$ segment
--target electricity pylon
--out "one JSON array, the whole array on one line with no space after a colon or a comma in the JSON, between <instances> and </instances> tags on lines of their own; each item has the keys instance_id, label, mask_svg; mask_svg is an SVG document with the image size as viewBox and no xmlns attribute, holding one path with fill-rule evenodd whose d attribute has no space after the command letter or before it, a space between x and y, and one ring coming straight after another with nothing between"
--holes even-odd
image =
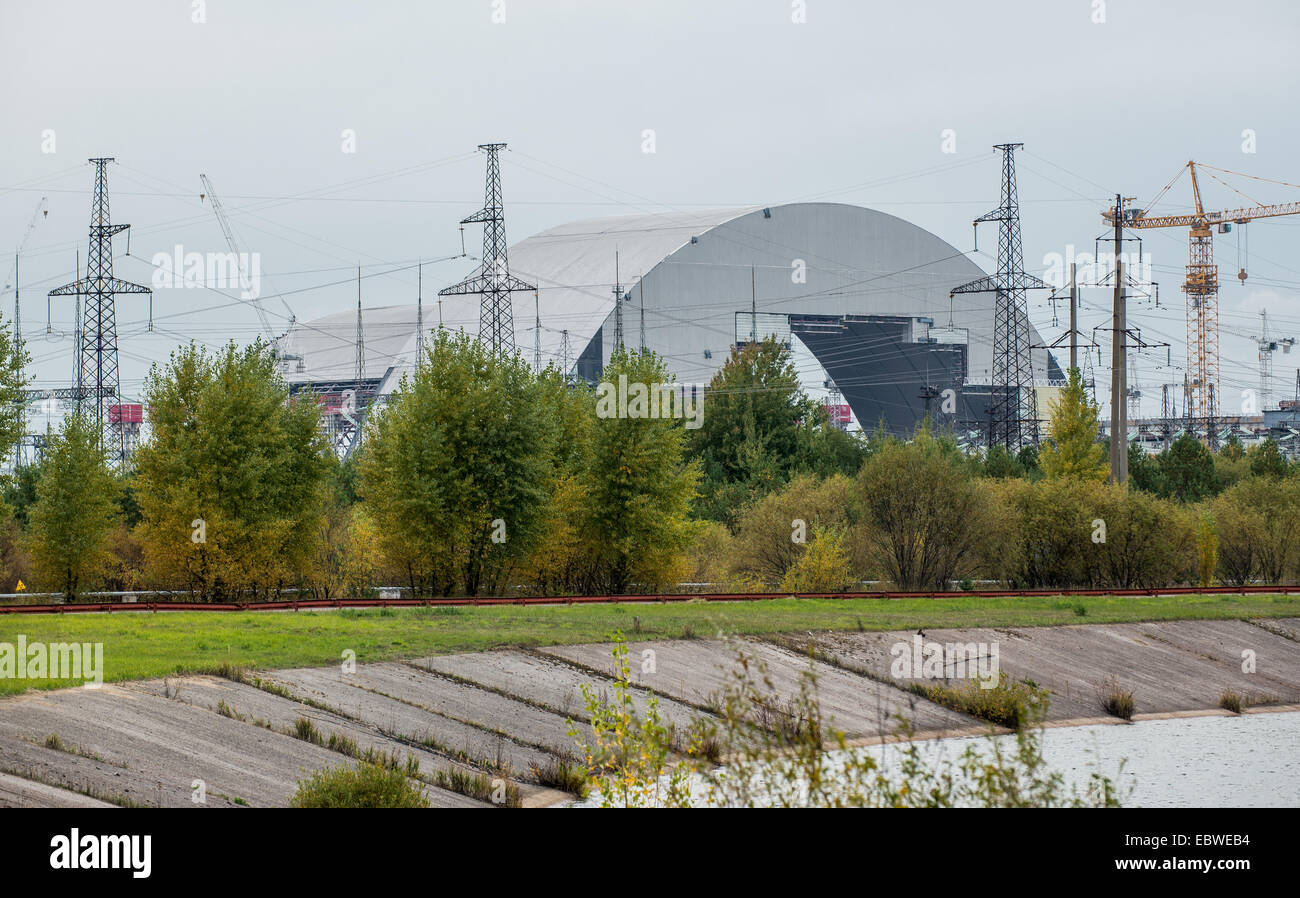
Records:
<instances>
[{"instance_id":1,"label":"electricity pylon","mask_svg":"<svg viewBox=\"0 0 1300 898\"><path fill-rule=\"evenodd\" d=\"M91 215L88 261L85 277L50 291L49 296L84 296L76 364L76 383L72 393L79 412L93 410L100 432L100 445L121 466L125 466L127 449L124 437L120 436L116 446L105 445L104 436L108 407L120 394L114 296L118 294L153 294L150 288L116 278L113 273L112 237L128 229L128 224L111 224L106 174L106 165L114 160L110 157L89 159L97 168Z\"/></svg>"},{"instance_id":2,"label":"electricity pylon","mask_svg":"<svg viewBox=\"0 0 1300 898\"><path fill-rule=\"evenodd\" d=\"M496 143L478 146L487 153L486 195L484 209L462 220L461 224L484 223L482 260L478 269L466 280L439 291L439 296L477 294L481 296L479 339L486 344L493 355L512 356L516 353L512 310L511 293L519 291L535 291L537 287L511 275L509 269L498 152L507 144Z\"/></svg>"}]
</instances>

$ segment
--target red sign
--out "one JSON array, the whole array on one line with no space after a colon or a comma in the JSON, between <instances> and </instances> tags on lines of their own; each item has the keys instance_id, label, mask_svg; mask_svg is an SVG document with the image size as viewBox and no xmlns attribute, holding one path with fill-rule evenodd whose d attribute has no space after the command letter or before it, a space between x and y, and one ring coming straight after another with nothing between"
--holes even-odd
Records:
<instances>
[{"instance_id":1,"label":"red sign","mask_svg":"<svg viewBox=\"0 0 1300 898\"><path fill-rule=\"evenodd\" d=\"M108 407L108 419L110 424L140 424L143 420L143 410L141 404L115 404Z\"/></svg>"}]
</instances>

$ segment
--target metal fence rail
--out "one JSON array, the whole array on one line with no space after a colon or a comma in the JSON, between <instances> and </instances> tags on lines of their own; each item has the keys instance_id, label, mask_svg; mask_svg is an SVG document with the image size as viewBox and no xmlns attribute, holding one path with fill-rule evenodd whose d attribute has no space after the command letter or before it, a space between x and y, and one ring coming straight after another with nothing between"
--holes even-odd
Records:
<instances>
[{"instance_id":1,"label":"metal fence rail","mask_svg":"<svg viewBox=\"0 0 1300 898\"><path fill-rule=\"evenodd\" d=\"M187 611L194 612L302 611L359 608L389 608L435 606L507 606L641 603L720 602L750 602L785 598L808 599L952 599L992 597L1146 596L1281 594L1300 594L1300 585L1250 585L1235 587L1175 587L1144 589L1063 589L948 591L883 591L843 593L696 593L581 596L469 597L411 599L369 598L210 603L194 601L107 602L0 605L0 614L42 614Z\"/></svg>"}]
</instances>

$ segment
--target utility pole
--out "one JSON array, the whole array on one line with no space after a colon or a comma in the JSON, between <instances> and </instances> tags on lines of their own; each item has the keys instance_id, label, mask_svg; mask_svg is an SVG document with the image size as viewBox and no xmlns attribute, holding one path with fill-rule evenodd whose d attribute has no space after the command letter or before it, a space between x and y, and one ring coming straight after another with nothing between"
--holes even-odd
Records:
<instances>
[{"instance_id":1,"label":"utility pole","mask_svg":"<svg viewBox=\"0 0 1300 898\"><path fill-rule=\"evenodd\" d=\"M1069 308L1070 333L1069 366L1071 370L1077 369L1077 297L1076 264L1072 261L1070 265Z\"/></svg>"},{"instance_id":2,"label":"utility pole","mask_svg":"<svg viewBox=\"0 0 1300 898\"><path fill-rule=\"evenodd\" d=\"M1078 292L1075 262L1071 263L1069 271L1069 330L1048 344L1034 344L1030 349L1044 349L1051 353L1068 340L1069 358L1069 371L1076 370L1078 366L1079 333L1077 322ZM1088 369L1087 377L1080 371L1081 382L1086 388L1091 381L1091 348L1095 346L1095 341L1090 338L1089 344L1085 351L1085 363ZM1050 298L1053 305L1053 326L1056 322L1056 294L1055 290Z\"/></svg>"},{"instance_id":3,"label":"utility pole","mask_svg":"<svg viewBox=\"0 0 1300 898\"><path fill-rule=\"evenodd\" d=\"M461 224L484 223L482 260L478 269L468 278L460 283L439 291L439 296L476 294L480 296L480 324L479 339L486 344L491 355L509 357L515 355L515 344L511 292L536 291L537 287L509 274L508 247L505 230L501 180L498 155L507 144L495 143L478 146L487 154L486 195L484 209L462 220Z\"/></svg>"},{"instance_id":4,"label":"utility pole","mask_svg":"<svg viewBox=\"0 0 1300 898\"><path fill-rule=\"evenodd\" d=\"M362 313L361 268L358 265L357 276L357 311L355 345L356 356L355 361L355 400L359 409L361 398L361 394L365 373L365 356L363 322Z\"/></svg>"},{"instance_id":5,"label":"utility pole","mask_svg":"<svg viewBox=\"0 0 1300 898\"><path fill-rule=\"evenodd\" d=\"M1173 420L1176 416L1176 410L1171 409L1170 384L1166 383L1162 385L1161 422L1162 449L1168 452L1172 434Z\"/></svg>"},{"instance_id":6,"label":"utility pole","mask_svg":"<svg viewBox=\"0 0 1300 898\"><path fill-rule=\"evenodd\" d=\"M757 318L756 295L756 282L755 267L751 265L751 324L750 343L757 343Z\"/></svg>"},{"instance_id":7,"label":"utility pole","mask_svg":"<svg viewBox=\"0 0 1300 898\"><path fill-rule=\"evenodd\" d=\"M1126 339L1127 333L1123 265L1119 251L1122 226L1117 215L1115 263L1116 282L1114 289L1112 320L1111 409L1110 482L1114 484L1124 484L1127 479L1127 414Z\"/></svg>"},{"instance_id":8,"label":"utility pole","mask_svg":"<svg viewBox=\"0 0 1300 898\"><path fill-rule=\"evenodd\" d=\"M616 249L615 258L615 282L611 290L615 301L615 335L614 350L616 351L622 348L624 344L623 305L623 296L619 272L619 265L618 252Z\"/></svg>"},{"instance_id":9,"label":"utility pole","mask_svg":"<svg viewBox=\"0 0 1300 898\"><path fill-rule=\"evenodd\" d=\"M14 312L14 330L13 341L16 353L21 350L23 346L21 329L19 253L15 252L14 269L14 289L15 293ZM22 431L16 447L15 468L23 467L26 463L25 453L27 414L27 407L20 403L19 408L21 417ZM20 368L19 375L23 374Z\"/></svg>"},{"instance_id":10,"label":"utility pole","mask_svg":"<svg viewBox=\"0 0 1300 898\"><path fill-rule=\"evenodd\" d=\"M19 258L19 254L15 254L15 262L14 266L15 282L14 281L15 297L14 330L14 340L15 344L21 346L22 341L19 293L20 289Z\"/></svg>"},{"instance_id":11,"label":"utility pole","mask_svg":"<svg viewBox=\"0 0 1300 898\"><path fill-rule=\"evenodd\" d=\"M422 365L424 353L424 334L422 308L422 262L417 267L417 335L416 368L418 372Z\"/></svg>"}]
</instances>

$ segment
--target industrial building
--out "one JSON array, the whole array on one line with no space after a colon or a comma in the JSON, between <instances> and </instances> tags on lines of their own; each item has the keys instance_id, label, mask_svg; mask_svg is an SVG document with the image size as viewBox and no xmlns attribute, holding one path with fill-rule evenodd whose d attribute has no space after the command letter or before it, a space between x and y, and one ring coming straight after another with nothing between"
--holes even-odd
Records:
<instances>
[{"instance_id":1,"label":"industrial building","mask_svg":"<svg viewBox=\"0 0 1300 898\"><path fill-rule=\"evenodd\" d=\"M538 287L536 293L514 293L514 342L526 359L562 363L577 377L597 381L621 333L625 346L649 348L664 357L679 384L707 384L735 345L772 335L804 345L866 429L883 424L891 433L909 434L926 412L958 430L982 432L992 391L994 299L976 294L950 298L951 289L985 274L967 255L926 230L883 212L846 204L796 203L778 206L652 214L583 220L549 229L513 245L509 251L510 272ZM281 344L287 380L296 387L311 386L327 397L327 408L344 430L359 382L362 395L386 396L415 362L417 341L415 304L365 309L362 316L364 357L358 382L357 313L350 311L296 324ZM478 297L445 297L438 313L426 302L425 330L437 327L438 315L450 326L477 333ZM1041 390L1060 383L1063 371L1045 349L1032 350L1034 382ZM1044 343L1030 324L1032 343Z\"/></svg>"}]
</instances>

